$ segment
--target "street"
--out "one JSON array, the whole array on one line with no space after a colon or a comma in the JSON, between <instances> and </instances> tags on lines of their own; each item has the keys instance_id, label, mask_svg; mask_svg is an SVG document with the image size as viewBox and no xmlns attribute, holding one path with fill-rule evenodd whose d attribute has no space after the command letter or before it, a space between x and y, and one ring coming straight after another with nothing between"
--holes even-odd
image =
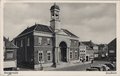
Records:
<instances>
[{"instance_id":1,"label":"street","mask_svg":"<svg viewBox=\"0 0 120 76\"><path fill-rule=\"evenodd\" d=\"M108 63L105 61L94 61L94 63L92 65L91 63L87 64L79 65L73 66L62 68L51 70L52 71L85 71L86 69L87 68L91 66L95 66L101 64Z\"/></svg>"},{"instance_id":2,"label":"street","mask_svg":"<svg viewBox=\"0 0 120 76\"><path fill-rule=\"evenodd\" d=\"M86 68L93 66L96 66L102 64L109 63L106 61L94 61L93 64L89 63L85 64L79 64L78 62L76 66L76 64L72 66L68 66L60 68L53 68L49 69L51 68L45 70L45 68L42 69L45 71L86 71ZM33 69L20 68L20 71L32 71Z\"/></svg>"}]
</instances>

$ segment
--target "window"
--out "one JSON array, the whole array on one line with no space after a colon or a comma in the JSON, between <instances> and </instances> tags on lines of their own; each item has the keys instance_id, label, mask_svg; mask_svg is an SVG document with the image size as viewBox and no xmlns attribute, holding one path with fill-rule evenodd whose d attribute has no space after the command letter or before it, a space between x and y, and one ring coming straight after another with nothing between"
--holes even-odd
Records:
<instances>
[{"instance_id":1,"label":"window","mask_svg":"<svg viewBox=\"0 0 120 76\"><path fill-rule=\"evenodd\" d=\"M77 41L74 41L74 45L76 45Z\"/></svg>"},{"instance_id":2,"label":"window","mask_svg":"<svg viewBox=\"0 0 120 76\"><path fill-rule=\"evenodd\" d=\"M42 41L42 38L40 36L38 39L38 44L40 45Z\"/></svg>"},{"instance_id":3,"label":"window","mask_svg":"<svg viewBox=\"0 0 120 76\"><path fill-rule=\"evenodd\" d=\"M113 50L109 50L109 53L115 53L115 51Z\"/></svg>"},{"instance_id":4,"label":"window","mask_svg":"<svg viewBox=\"0 0 120 76\"><path fill-rule=\"evenodd\" d=\"M75 58L77 58L77 54L78 54L76 50L75 52Z\"/></svg>"},{"instance_id":5,"label":"window","mask_svg":"<svg viewBox=\"0 0 120 76\"><path fill-rule=\"evenodd\" d=\"M50 38L47 38L47 44L50 45Z\"/></svg>"},{"instance_id":6,"label":"window","mask_svg":"<svg viewBox=\"0 0 120 76\"><path fill-rule=\"evenodd\" d=\"M23 47L23 40L21 40L20 46Z\"/></svg>"},{"instance_id":7,"label":"window","mask_svg":"<svg viewBox=\"0 0 120 76\"><path fill-rule=\"evenodd\" d=\"M72 50L70 53L70 58L72 58Z\"/></svg>"},{"instance_id":8,"label":"window","mask_svg":"<svg viewBox=\"0 0 120 76\"><path fill-rule=\"evenodd\" d=\"M47 54L47 59L50 60L51 60L51 51L48 51Z\"/></svg>"},{"instance_id":9,"label":"window","mask_svg":"<svg viewBox=\"0 0 120 76\"><path fill-rule=\"evenodd\" d=\"M27 46L30 46L30 38L27 38Z\"/></svg>"},{"instance_id":10,"label":"window","mask_svg":"<svg viewBox=\"0 0 120 76\"><path fill-rule=\"evenodd\" d=\"M38 54L38 61L41 62L43 61L43 51L39 51Z\"/></svg>"},{"instance_id":11,"label":"window","mask_svg":"<svg viewBox=\"0 0 120 76\"><path fill-rule=\"evenodd\" d=\"M13 51L9 51L11 52L7 52L6 55L6 59L13 59Z\"/></svg>"}]
</instances>

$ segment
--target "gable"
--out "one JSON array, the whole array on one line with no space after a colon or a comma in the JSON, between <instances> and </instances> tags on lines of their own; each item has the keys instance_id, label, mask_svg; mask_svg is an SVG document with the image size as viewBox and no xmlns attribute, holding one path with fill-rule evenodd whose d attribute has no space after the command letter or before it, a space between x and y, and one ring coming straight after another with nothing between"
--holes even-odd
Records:
<instances>
[{"instance_id":1,"label":"gable","mask_svg":"<svg viewBox=\"0 0 120 76\"><path fill-rule=\"evenodd\" d=\"M57 32L57 34L64 35L68 36L68 34L67 34L62 30L61 30Z\"/></svg>"}]
</instances>

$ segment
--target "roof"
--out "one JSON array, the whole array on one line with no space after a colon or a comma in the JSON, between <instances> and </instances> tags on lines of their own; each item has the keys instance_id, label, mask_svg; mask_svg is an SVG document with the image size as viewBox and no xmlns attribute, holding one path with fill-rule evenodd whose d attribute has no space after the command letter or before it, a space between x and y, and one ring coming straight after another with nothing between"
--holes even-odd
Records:
<instances>
[{"instance_id":1,"label":"roof","mask_svg":"<svg viewBox=\"0 0 120 76\"><path fill-rule=\"evenodd\" d=\"M98 47L99 51L100 50L108 45L106 44L99 44Z\"/></svg>"},{"instance_id":2,"label":"roof","mask_svg":"<svg viewBox=\"0 0 120 76\"><path fill-rule=\"evenodd\" d=\"M19 36L25 34L29 32L38 31L49 33L52 33L52 31L50 27L46 25L38 24L36 24L32 26L27 28L21 33L17 36Z\"/></svg>"},{"instance_id":3,"label":"roof","mask_svg":"<svg viewBox=\"0 0 120 76\"><path fill-rule=\"evenodd\" d=\"M116 38L114 39L109 43L107 44L110 45L115 45L116 43Z\"/></svg>"},{"instance_id":4,"label":"roof","mask_svg":"<svg viewBox=\"0 0 120 76\"><path fill-rule=\"evenodd\" d=\"M91 47L87 45L82 42L79 42L79 47L81 45L86 46L86 49L91 50L93 49Z\"/></svg>"},{"instance_id":5,"label":"roof","mask_svg":"<svg viewBox=\"0 0 120 76\"><path fill-rule=\"evenodd\" d=\"M30 32L37 31L43 32L50 33L52 34L53 32L52 28L49 26L40 24L36 24L32 26L27 28L21 33L17 36L19 36ZM65 32L68 36L73 37L77 37L78 39L78 37L69 31L65 29L62 29L64 33Z\"/></svg>"},{"instance_id":6,"label":"roof","mask_svg":"<svg viewBox=\"0 0 120 76\"><path fill-rule=\"evenodd\" d=\"M93 48L93 46L97 45L95 44L90 40L91 41L83 41L82 43L92 48Z\"/></svg>"},{"instance_id":7,"label":"roof","mask_svg":"<svg viewBox=\"0 0 120 76\"><path fill-rule=\"evenodd\" d=\"M9 40L4 37L4 47L7 48L19 48L11 42Z\"/></svg>"},{"instance_id":8,"label":"roof","mask_svg":"<svg viewBox=\"0 0 120 76\"><path fill-rule=\"evenodd\" d=\"M67 35L73 37L77 37L77 38L79 37L69 31L65 29L62 29Z\"/></svg>"},{"instance_id":9,"label":"roof","mask_svg":"<svg viewBox=\"0 0 120 76\"><path fill-rule=\"evenodd\" d=\"M51 6L50 10L55 9L61 10L60 9L58 5L57 6L55 2L53 6Z\"/></svg>"}]
</instances>

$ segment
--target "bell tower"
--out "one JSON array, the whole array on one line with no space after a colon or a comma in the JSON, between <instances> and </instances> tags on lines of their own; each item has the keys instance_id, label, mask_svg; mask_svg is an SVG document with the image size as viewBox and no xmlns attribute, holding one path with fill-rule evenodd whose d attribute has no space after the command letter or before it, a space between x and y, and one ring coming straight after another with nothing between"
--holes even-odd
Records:
<instances>
[{"instance_id":1,"label":"bell tower","mask_svg":"<svg viewBox=\"0 0 120 76\"><path fill-rule=\"evenodd\" d=\"M60 26L60 19L59 14L60 10L59 6L54 3L53 7L52 5L50 9L51 15L50 25L54 31L55 32L59 31L61 29Z\"/></svg>"}]
</instances>

